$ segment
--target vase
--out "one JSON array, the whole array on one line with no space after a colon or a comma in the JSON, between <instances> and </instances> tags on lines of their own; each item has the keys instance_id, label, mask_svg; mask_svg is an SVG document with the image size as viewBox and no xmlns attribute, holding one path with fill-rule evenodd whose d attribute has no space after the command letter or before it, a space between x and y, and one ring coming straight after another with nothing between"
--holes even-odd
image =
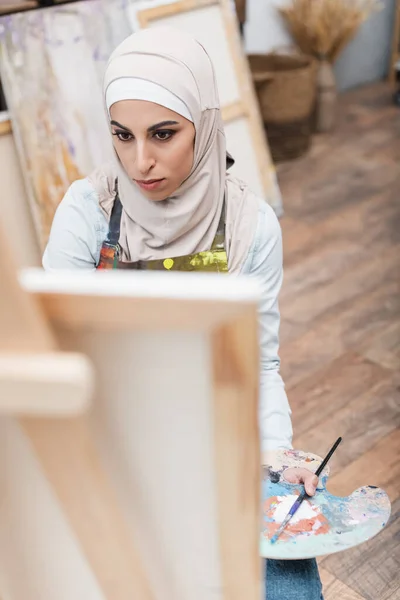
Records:
<instances>
[{"instance_id":1,"label":"vase","mask_svg":"<svg viewBox=\"0 0 400 600\"><path fill-rule=\"evenodd\" d=\"M324 59L319 59L317 67L317 87L316 114L315 125L317 132L328 132L332 130L335 122L337 98L336 83L334 72L331 63Z\"/></svg>"}]
</instances>

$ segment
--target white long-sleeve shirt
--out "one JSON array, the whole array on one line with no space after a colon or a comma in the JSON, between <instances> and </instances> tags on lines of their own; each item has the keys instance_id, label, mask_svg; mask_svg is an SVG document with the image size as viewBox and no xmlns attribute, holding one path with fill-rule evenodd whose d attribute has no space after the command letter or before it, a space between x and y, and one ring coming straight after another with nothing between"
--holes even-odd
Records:
<instances>
[{"instance_id":1,"label":"white long-sleeve shirt","mask_svg":"<svg viewBox=\"0 0 400 600\"><path fill-rule=\"evenodd\" d=\"M257 228L251 248L242 269L243 274L257 277L262 286L263 292L259 310L260 377L259 417L262 451L283 447L290 448L292 440L291 412L282 379L279 372L280 362L278 353L280 317L278 299L283 277L282 254L282 240L280 224L272 208L260 198ZM108 222L100 208L96 191L86 178L72 184L56 211L48 243L43 258L43 265L46 270L79 268L94 270L99 262L101 246L108 233Z\"/></svg>"}]
</instances>

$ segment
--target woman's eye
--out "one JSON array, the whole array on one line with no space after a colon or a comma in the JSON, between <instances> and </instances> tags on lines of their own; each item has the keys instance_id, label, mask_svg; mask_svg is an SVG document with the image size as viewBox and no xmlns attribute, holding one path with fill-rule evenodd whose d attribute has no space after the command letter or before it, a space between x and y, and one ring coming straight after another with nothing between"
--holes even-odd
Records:
<instances>
[{"instance_id":1,"label":"woman's eye","mask_svg":"<svg viewBox=\"0 0 400 600\"><path fill-rule=\"evenodd\" d=\"M161 141L165 141L169 139L173 136L175 132L170 130L159 130L161 131L157 131L154 135L155 138Z\"/></svg>"},{"instance_id":2,"label":"woman's eye","mask_svg":"<svg viewBox=\"0 0 400 600\"><path fill-rule=\"evenodd\" d=\"M120 141L125 142L129 141L133 138L132 134L128 133L129 132L116 131L118 132L114 132L113 135L117 136L117 137Z\"/></svg>"}]
</instances>

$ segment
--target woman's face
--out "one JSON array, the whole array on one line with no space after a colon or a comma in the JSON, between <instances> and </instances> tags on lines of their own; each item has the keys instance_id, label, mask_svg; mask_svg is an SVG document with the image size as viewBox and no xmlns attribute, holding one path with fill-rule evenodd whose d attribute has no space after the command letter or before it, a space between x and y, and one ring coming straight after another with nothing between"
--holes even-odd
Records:
<instances>
[{"instance_id":1,"label":"woman's face","mask_svg":"<svg viewBox=\"0 0 400 600\"><path fill-rule=\"evenodd\" d=\"M111 126L115 149L123 167L129 177L149 200L162 201L172 195L189 175L193 166L194 152L195 129L193 123L171 110L151 102L138 100L125 100L114 103L110 108Z\"/></svg>"}]
</instances>

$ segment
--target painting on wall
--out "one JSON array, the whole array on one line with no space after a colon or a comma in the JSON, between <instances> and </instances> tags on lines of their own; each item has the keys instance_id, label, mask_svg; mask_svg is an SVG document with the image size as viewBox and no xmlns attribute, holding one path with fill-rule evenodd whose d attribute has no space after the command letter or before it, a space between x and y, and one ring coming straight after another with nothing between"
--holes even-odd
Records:
<instances>
[{"instance_id":1,"label":"painting on wall","mask_svg":"<svg viewBox=\"0 0 400 600\"><path fill-rule=\"evenodd\" d=\"M225 53L211 46L210 53L214 61L221 90L222 116L225 123L228 149L236 161L234 174L246 180L254 192L264 197L279 214L281 210L281 199L274 169L251 89L245 60L228 0L195 0L175 2L168 0L87 0L11 15L0 18L0 74L12 122L13 130L40 244L44 250L56 208L71 183L88 175L92 170L110 159L112 150L102 97L102 79L107 60L114 48L126 37L139 28L151 26L164 16L165 6L176 15L173 25L187 30L200 39L209 37L211 23L216 30Z\"/></svg>"},{"instance_id":2,"label":"painting on wall","mask_svg":"<svg viewBox=\"0 0 400 600\"><path fill-rule=\"evenodd\" d=\"M15 14L0 19L0 51L1 77L27 188L41 245L46 243L55 210L66 190L73 181L87 175L93 168L109 159L111 150L102 101L102 78L106 62L113 48L132 32L127 13L129 0L91 0Z\"/></svg>"}]
</instances>

